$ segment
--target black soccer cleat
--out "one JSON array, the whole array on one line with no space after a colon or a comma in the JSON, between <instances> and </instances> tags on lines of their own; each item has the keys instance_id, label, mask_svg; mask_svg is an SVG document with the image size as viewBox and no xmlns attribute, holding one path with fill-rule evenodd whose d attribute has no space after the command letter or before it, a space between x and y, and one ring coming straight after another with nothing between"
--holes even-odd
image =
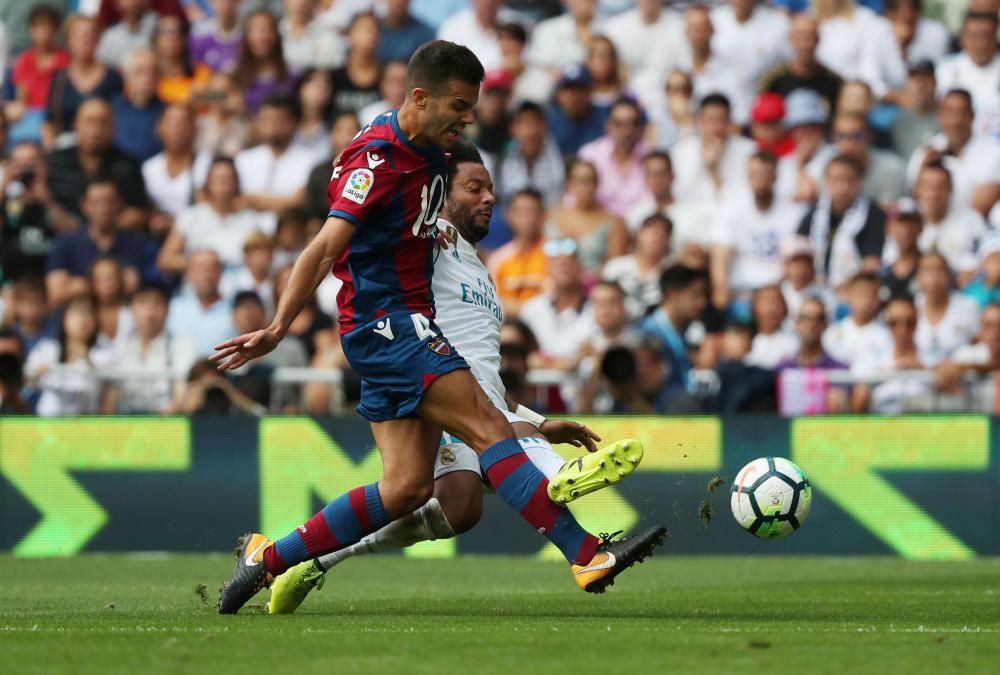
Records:
<instances>
[{"instance_id":1,"label":"black soccer cleat","mask_svg":"<svg viewBox=\"0 0 1000 675\"><path fill-rule=\"evenodd\" d=\"M667 527L657 526L648 529L636 535L614 539L621 531L608 535L602 534L593 559L586 565L575 565L571 567L577 584L584 590L591 593L603 593L607 587L613 585L616 576L633 565L652 555L654 549L663 544L668 534Z\"/></svg>"},{"instance_id":2,"label":"black soccer cleat","mask_svg":"<svg viewBox=\"0 0 1000 675\"><path fill-rule=\"evenodd\" d=\"M263 535L254 533L247 533L240 538L236 551L236 564L230 579L222 588L218 607L219 614L235 614L258 592L272 583L273 577L267 570L263 562L263 551L273 543Z\"/></svg>"}]
</instances>

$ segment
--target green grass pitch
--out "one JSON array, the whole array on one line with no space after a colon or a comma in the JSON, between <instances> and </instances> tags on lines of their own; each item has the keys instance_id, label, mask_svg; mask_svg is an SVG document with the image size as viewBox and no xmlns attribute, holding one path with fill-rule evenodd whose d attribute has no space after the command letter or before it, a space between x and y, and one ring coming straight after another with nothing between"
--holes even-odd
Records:
<instances>
[{"instance_id":1,"label":"green grass pitch","mask_svg":"<svg viewBox=\"0 0 1000 675\"><path fill-rule=\"evenodd\" d=\"M591 596L577 590L564 565L522 558L468 557L450 561L367 556L341 564L295 616L273 617L262 614L266 591L238 616L217 616L214 606L218 587L231 570L231 558L222 555L157 557L90 555L69 559L29 560L0 557L0 672L9 673L350 673L574 673L840 673L997 672L1000 650L1000 560L985 559L964 563L916 563L882 558L700 557L673 558L663 554L623 574L607 595ZM208 586L207 602L198 597L199 583Z\"/></svg>"}]
</instances>

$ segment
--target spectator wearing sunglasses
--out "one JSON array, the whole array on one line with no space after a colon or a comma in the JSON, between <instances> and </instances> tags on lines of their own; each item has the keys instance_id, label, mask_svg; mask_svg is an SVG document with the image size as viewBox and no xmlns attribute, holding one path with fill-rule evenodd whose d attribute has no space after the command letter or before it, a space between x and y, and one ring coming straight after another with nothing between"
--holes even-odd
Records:
<instances>
[{"instance_id":1,"label":"spectator wearing sunglasses","mask_svg":"<svg viewBox=\"0 0 1000 675\"><path fill-rule=\"evenodd\" d=\"M883 208L888 208L906 192L905 163L893 153L873 147L871 131L865 117L857 114L839 114L834 118L832 132L833 146L816 157L807 169L815 181L820 181L827 162L838 154L853 157L863 168L863 192L873 201Z\"/></svg>"}]
</instances>

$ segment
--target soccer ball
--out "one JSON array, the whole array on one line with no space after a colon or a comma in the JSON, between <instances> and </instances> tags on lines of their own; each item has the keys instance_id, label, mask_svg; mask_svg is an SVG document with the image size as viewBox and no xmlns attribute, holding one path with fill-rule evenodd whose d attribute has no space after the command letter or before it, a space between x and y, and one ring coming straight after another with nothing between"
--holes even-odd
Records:
<instances>
[{"instance_id":1,"label":"soccer ball","mask_svg":"<svg viewBox=\"0 0 1000 675\"><path fill-rule=\"evenodd\" d=\"M731 493L731 510L739 525L758 538L778 538L787 536L799 528L808 516L812 497L812 489L802 470L789 460L778 457L767 457L754 460L742 468L733 482Z\"/></svg>"}]
</instances>

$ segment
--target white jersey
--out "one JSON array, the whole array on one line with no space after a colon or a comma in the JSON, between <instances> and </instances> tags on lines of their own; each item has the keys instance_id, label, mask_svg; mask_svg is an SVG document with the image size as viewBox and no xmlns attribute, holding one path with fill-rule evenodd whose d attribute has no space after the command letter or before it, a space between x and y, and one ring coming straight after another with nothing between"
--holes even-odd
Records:
<instances>
[{"instance_id":1,"label":"white jersey","mask_svg":"<svg viewBox=\"0 0 1000 675\"><path fill-rule=\"evenodd\" d=\"M474 246L462 238L451 224L440 218L437 226L443 230L449 230L456 241L456 245L439 251L436 257L432 282L435 310L435 321L447 338L469 365L473 375L494 404L501 410L508 410L504 397L505 389L499 376L500 360L500 331L504 316L493 281L486 267L478 256Z\"/></svg>"}]
</instances>

